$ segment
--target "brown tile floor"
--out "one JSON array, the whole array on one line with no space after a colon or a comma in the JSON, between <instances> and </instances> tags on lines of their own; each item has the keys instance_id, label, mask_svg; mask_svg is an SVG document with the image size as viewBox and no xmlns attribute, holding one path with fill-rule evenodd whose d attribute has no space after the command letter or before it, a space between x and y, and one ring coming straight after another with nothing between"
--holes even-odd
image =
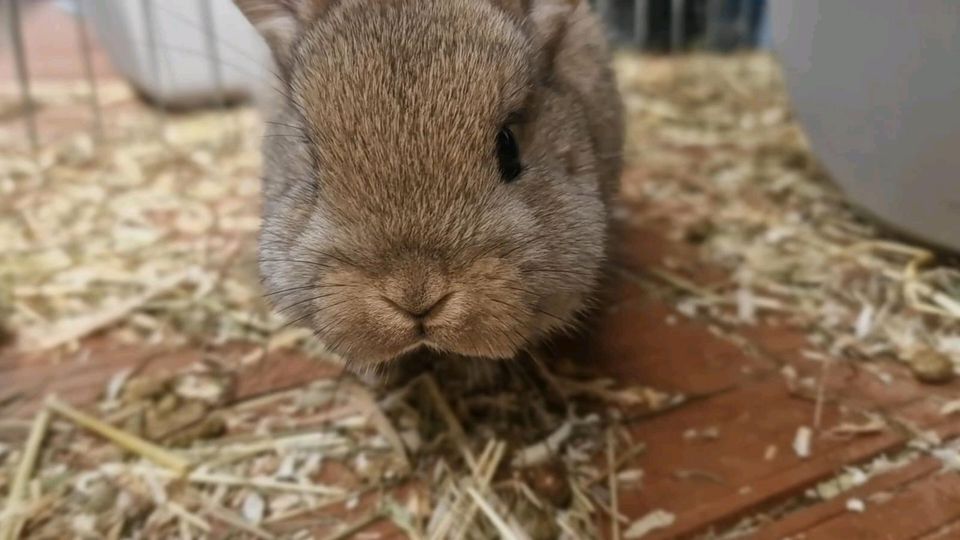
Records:
<instances>
[{"instance_id":1,"label":"brown tile floor","mask_svg":"<svg viewBox=\"0 0 960 540\"><path fill-rule=\"evenodd\" d=\"M810 458L799 459L790 447L799 426L813 424L816 398L781 374L789 367L801 378L821 376L819 365L804 359L800 352L805 336L788 328L767 325L745 328L712 328L703 321L687 319L674 312L669 288L654 286L648 270L663 266L668 256L681 268L696 268L686 276L695 282L706 282L717 276L701 266L690 248L667 240L655 230L630 230L624 240L627 271L591 342L578 344L576 350L608 373L690 396L688 403L662 415L634 420L634 431L648 446L635 465L647 471L643 486L621 493L622 511L633 518L660 507L677 515L676 525L649 538L684 538L724 529L749 516L763 514L792 501L790 510L765 517L753 538L863 539L960 539L960 477L940 474L940 461L925 457L904 468L876 476L855 490L828 501L803 500L804 491L849 466L904 447L917 430L931 430L944 437L960 435L960 419L940 416L939 405L945 397L960 393L960 384L935 388L918 385L900 365L877 365L893 379L888 385L858 365L837 363L824 375L824 408ZM86 343L95 352L85 364L60 363L49 357L25 358L0 350L0 405L16 394L33 398L52 390L75 402L89 402L121 366L142 365L147 369L168 369L194 360L200 351L138 349L96 340ZM33 74L36 79L77 78L73 24L49 4L32 9L26 24ZM280 362L266 362L243 377L241 394L252 395L330 374L323 367L289 355ZM840 436L831 430L843 422L861 422L863 411L882 414L894 428L856 436ZM0 61L0 82L8 83L12 74L8 49ZM691 441L686 433L709 428L717 432L715 440ZM864 513L849 512L845 503L852 496L867 502ZM2 414L21 415L29 413L29 398ZM97 69L102 77L112 76L105 58L98 52ZM239 358L243 347L219 352L226 358ZM641 174L626 174L624 182L643 182Z\"/></svg>"}]
</instances>

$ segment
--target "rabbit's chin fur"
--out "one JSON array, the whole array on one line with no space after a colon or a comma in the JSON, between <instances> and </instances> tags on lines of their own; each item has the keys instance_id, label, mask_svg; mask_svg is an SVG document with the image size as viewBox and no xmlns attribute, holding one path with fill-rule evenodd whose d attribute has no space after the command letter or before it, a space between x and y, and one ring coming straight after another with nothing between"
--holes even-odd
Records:
<instances>
[{"instance_id":1,"label":"rabbit's chin fur","mask_svg":"<svg viewBox=\"0 0 960 540\"><path fill-rule=\"evenodd\" d=\"M459 358L509 359L553 333L572 329L595 297L607 254L610 206L619 174L623 131L621 107L602 30L583 0L235 0L270 43L280 69L284 98L271 116L264 145L264 210L259 261L267 295L292 324L307 325L326 347L357 369L384 363L422 349ZM503 181L497 154L497 134L508 124L518 140L522 172L513 182Z\"/></svg>"}]
</instances>

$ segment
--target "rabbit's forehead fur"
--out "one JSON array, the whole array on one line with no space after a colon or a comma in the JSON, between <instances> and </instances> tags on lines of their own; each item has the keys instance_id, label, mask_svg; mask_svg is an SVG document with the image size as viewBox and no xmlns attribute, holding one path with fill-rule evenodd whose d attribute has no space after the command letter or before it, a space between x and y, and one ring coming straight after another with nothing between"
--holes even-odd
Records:
<instances>
[{"instance_id":1,"label":"rabbit's forehead fur","mask_svg":"<svg viewBox=\"0 0 960 540\"><path fill-rule=\"evenodd\" d=\"M390 1L386 2L342 2L299 41L290 90L311 144L311 156L316 166L318 196L331 212L327 218L347 227L362 221L374 238L392 242L406 240L433 244L457 236L451 228L475 223L484 216L475 214L470 222L455 214L489 211L510 216L511 198L504 197L495 152L495 136L509 115L522 107L531 87L529 42L503 12L484 2L457 0Z\"/></svg>"}]
</instances>

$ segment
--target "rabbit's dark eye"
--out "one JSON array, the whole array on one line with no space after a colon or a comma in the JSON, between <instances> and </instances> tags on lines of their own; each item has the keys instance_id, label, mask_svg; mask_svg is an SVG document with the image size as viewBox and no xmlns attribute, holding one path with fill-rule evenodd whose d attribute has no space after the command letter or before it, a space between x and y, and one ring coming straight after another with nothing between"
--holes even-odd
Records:
<instances>
[{"instance_id":1,"label":"rabbit's dark eye","mask_svg":"<svg viewBox=\"0 0 960 540\"><path fill-rule=\"evenodd\" d=\"M496 139L496 145L497 155L502 180L507 183L515 181L522 171L522 165L520 159L520 150L514 134L511 129L507 127L503 127L499 132Z\"/></svg>"}]
</instances>

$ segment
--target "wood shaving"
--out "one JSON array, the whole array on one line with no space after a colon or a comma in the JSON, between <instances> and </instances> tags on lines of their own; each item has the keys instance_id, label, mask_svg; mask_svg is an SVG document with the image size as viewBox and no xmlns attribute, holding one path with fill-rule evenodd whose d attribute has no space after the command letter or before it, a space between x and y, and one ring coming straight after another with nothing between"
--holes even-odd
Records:
<instances>
[{"instance_id":1,"label":"wood shaving","mask_svg":"<svg viewBox=\"0 0 960 540\"><path fill-rule=\"evenodd\" d=\"M812 429L806 426L802 426L797 429L792 446L795 454L799 457L803 459L810 457L811 453L812 439L813 433Z\"/></svg>"},{"instance_id":2,"label":"wood shaving","mask_svg":"<svg viewBox=\"0 0 960 540\"><path fill-rule=\"evenodd\" d=\"M832 428L827 432L831 435L842 436L852 436L873 434L881 432L888 429L887 421L879 414L866 414L866 420L860 423L844 422Z\"/></svg>"},{"instance_id":3,"label":"wood shaving","mask_svg":"<svg viewBox=\"0 0 960 540\"><path fill-rule=\"evenodd\" d=\"M623 532L623 538L627 540L636 540L644 537L654 531L668 527L674 524L676 520L675 514L662 510L654 510L642 518L631 523L627 529Z\"/></svg>"},{"instance_id":4,"label":"wood shaving","mask_svg":"<svg viewBox=\"0 0 960 540\"><path fill-rule=\"evenodd\" d=\"M848 511L858 513L862 513L866 510L866 506L864 502L859 499L854 498L847 500L845 506Z\"/></svg>"},{"instance_id":5,"label":"wood shaving","mask_svg":"<svg viewBox=\"0 0 960 540\"><path fill-rule=\"evenodd\" d=\"M942 405L940 410L940 414L944 416L952 415L960 412L960 400L953 400Z\"/></svg>"}]
</instances>

